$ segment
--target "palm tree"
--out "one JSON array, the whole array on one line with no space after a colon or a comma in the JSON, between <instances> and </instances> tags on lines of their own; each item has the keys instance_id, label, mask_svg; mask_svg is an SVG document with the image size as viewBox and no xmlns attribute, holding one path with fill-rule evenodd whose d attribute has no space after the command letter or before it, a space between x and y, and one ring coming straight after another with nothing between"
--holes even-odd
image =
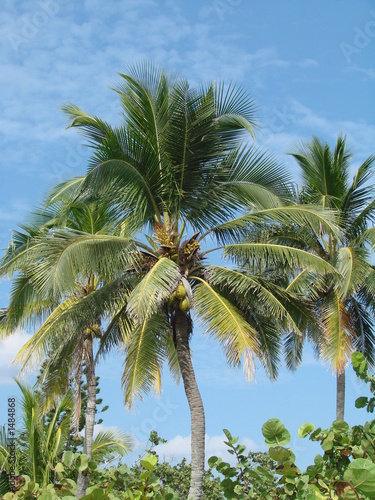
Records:
<instances>
[{"instance_id":1,"label":"palm tree","mask_svg":"<svg viewBox=\"0 0 375 500\"><path fill-rule=\"evenodd\" d=\"M95 368L100 356L109 346L108 338L103 338L102 320L105 310L101 307L106 300L103 296L103 285L108 283L108 274L103 266L94 268L75 267L74 260L91 245L93 235L97 236L96 243L107 241L114 229L116 221L112 208L102 202L92 199L85 203L73 201L75 189L67 184L57 203L51 201L41 213L34 215L32 226L23 226L23 230L15 233L0 269L1 273L17 274L13 279L10 302L4 317L2 328L7 335L18 326L38 325L37 331L21 350L16 360L23 363L20 374L35 362L44 360L43 371L40 383L49 398L45 403L53 402L56 395L63 394L68 388L70 376L74 377L76 385L73 423L77 434L81 405L80 381L84 362L87 384L87 408L85 418L84 452L91 460L96 408L96 381ZM82 496L87 488L89 476L80 474L78 480L78 495ZM94 340L99 339L100 348L94 357ZM119 286L116 282L104 290L109 293ZM90 295L97 290L98 299L90 300Z\"/></svg>"},{"instance_id":2,"label":"palm tree","mask_svg":"<svg viewBox=\"0 0 375 500\"><path fill-rule=\"evenodd\" d=\"M130 246L120 268L114 238L103 253L98 245L102 267L110 267L121 284L122 296L117 294L106 334L121 337L126 353L122 378L126 405L130 405L153 387L160 389L163 364L166 360L176 377L181 374L191 414L191 480L189 499L201 499L205 446L205 421L203 404L196 381L190 353L190 339L193 332L192 311L208 333L221 343L230 364L238 367L242 358L251 373L255 354L269 371L275 376L280 331L299 330L285 303L294 299L294 295L277 289L259 276L258 271L279 264L313 268L319 272L331 270L330 264L306 251L281 245L246 241L244 237L253 225L269 226L290 222L307 226L316 233L327 228L336 234L331 216L311 207L284 206L279 197L287 193L287 175L277 161L247 144L248 134L254 135L254 103L241 88L214 84L193 88L184 79L173 79L157 68L140 65L121 75L122 82L117 89L122 105L124 121L119 127L113 127L99 118L90 116L72 104L64 107L73 127L78 127L88 138L93 151L87 177L70 181L81 184L81 197L98 196L109 201L121 221L124 232L116 241ZM232 263L208 265L208 256L214 251ZM245 264L250 260L256 263L256 272L247 272ZM85 269L98 263L87 263L90 256L82 256L82 265ZM61 185L53 194L56 201L65 188ZM267 315L273 318L264 328L262 321Z\"/></svg>"},{"instance_id":3,"label":"palm tree","mask_svg":"<svg viewBox=\"0 0 375 500\"><path fill-rule=\"evenodd\" d=\"M34 390L22 383L17 382L22 394L20 402L21 412L21 426L16 438L16 475L28 475L34 483L38 483L41 487L45 487L52 481L56 464L61 460L63 451L69 436L74 404L73 395L69 392L60 398L56 399L52 409L47 415L45 411L45 401L42 393ZM123 432L114 429L99 432L93 443L91 460L99 464L107 457L114 453L122 456L129 451L131 444L128 437ZM1 468L7 470L7 456L1 456ZM9 491L4 481L2 493Z\"/></svg>"},{"instance_id":4,"label":"palm tree","mask_svg":"<svg viewBox=\"0 0 375 500\"><path fill-rule=\"evenodd\" d=\"M336 419L344 419L345 389L345 369L350 360L351 352L358 350L365 354L371 364L375 361L373 317L375 310L375 273L371 261L368 244L372 235L368 231L369 224L375 221L375 206L374 187L368 184L373 174L372 169L375 157L371 156L359 167L351 182L349 178L352 154L346 148L346 138L339 135L333 152L328 144L314 137L310 143L304 144L292 155L301 169L303 184L300 196L300 202L333 209L338 213L343 236L339 238L332 234L316 236L306 229L283 235L283 244L296 244L300 248L311 251L336 268L338 272L319 280L306 270L295 276L287 290L308 294L314 301L318 323L311 323L306 333L315 346L317 352L323 360L329 362L337 378ZM302 341L290 335L286 346L291 367L301 360Z\"/></svg>"}]
</instances>

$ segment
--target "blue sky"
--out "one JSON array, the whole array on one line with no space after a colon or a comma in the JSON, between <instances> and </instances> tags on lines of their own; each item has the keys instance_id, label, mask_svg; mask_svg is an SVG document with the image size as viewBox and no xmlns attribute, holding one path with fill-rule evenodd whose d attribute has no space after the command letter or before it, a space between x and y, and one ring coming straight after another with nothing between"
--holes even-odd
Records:
<instances>
[{"instance_id":1,"label":"blue sky","mask_svg":"<svg viewBox=\"0 0 375 500\"><path fill-rule=\"evenodd\" d=\"M174 1L132 0L26 0L2 0L0 28L1 94L0 139L1 151L0 248L5 248L15 227L39 201L48 188L60 180L84 173L88 155L87 149L81 146L82 138L73 131L67 131L60 105L70 102L113 123L120 121L117 95L109 89L118 82L117 72L125 72L127 64L148 59L183 75L194 83L210 80L236 81L245 87L256 100L261 127L257 140L258 144L280 157L298 179L298 174L291 159L285 155L296 141L308 139L314 134L333 145L339 132L344 132L354 152L353 171L366 157L375 152L374 88L375 7L370 0L356 0L260 2L242 0ZM300 465L307 465L318 449L295 436L299 424L310 421L319 426L329 425L335 415L335 380L328 368L315 360L310 349L306 348L303 366L293 375L282 369L278 382L270 383L261 368L256 371L256 382L248 384L241 372L227 368L220 348L204 337L198 328L193 341L194 365L205 405L207 420L207 454L223 453L222 428L228 428L253 449L264 449L260 426L269 417L279 417L292 432L292 443ZM143 443L152 427L171 442L160 452L175 459L189 454L190 423L183 388L175 386L166 372L161 400L148 396L135 413L128 413L123 409L120 383L121 355L114 354L99 368L103 396L110 409L105 415L104 425L123 427ZM11 379L17 370L8 364L30 332L25 332L0 343L0 422L5 420L5 400L17 391ZM366 413L353 408L355 399L365 391L348 369L346 420L353 424L366 419ZM6 306L9 285L5 282L0 285L0 307Z\"/></svg>"}]
</instances>

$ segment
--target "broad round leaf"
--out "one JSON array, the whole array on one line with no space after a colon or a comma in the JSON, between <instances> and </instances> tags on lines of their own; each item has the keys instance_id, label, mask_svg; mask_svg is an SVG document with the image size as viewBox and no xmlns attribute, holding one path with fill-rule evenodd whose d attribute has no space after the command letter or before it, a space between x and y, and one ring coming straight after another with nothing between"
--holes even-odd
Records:
<instances>
[{"instance_id":1,"label":"broad round leaf","mask_svg":"<svg viewBox=\"0 0 375 500\"><path fill-rule=\"evenodd\" d=\"M301 472L299 469L294 463L286 462L285 464L281 464L276 467L276 473L283 476L284 477L293 478L298 476Z\"/></svg>"},{"instance_id":2,"label":"broad round leaf","mask_svg":"<svg viewBox=\"0 0 375 500\"><path fill-rule=\"evenodd\" d=\"M157 462L157 457L153 455L148 455L140 462L143 467L149 471L153 471L155 466Z\"/></svg>"},{"instance_id":3,"label":"broad round leaf","mask_svg":"<svg viewBox=\"0 0 375 500\"><path fill-rule=\"evenodd\" d=\"M283 463L287 461L290 462L294 462L296 457L295 456L293 452L289 449L279 446L275 446L277 447L271 447L269 451L269 454L272 459L280 463Z\"/></svg>"},{"instance_id":4,"label":"broad round leaf","mask_svg":"<svg viewBox=\"0 0 375 500\"><path fill-rule=\"evenodd\" d=\"M349 430L349 425L344 420L338 419L333 422L332 427L335 430L333 431L339 432L343 434L347 434Z\"/></svg>"},{"instance_id":5,"label":"broad round leaf","mask_svg":"<svg viewBox=\"0 0 375 500\"><path fill-rule=\"evenodd\" d=\"M276 446L283 446L287 445L290 441L291 437L289 432L278 418L270 418L262 427L262 433L265 438L266 444L271 447Z\"/></svg>"},{"instance_id":6,"label":"broad round leaf","mask_svg":"<svg viewBox=\"0 0 375 500\"><path fill-rule=\"evenodd\" d=\"M38 498L41 500L55 500L57 498L55 494L47 491L47 492L42 493L42 495Z\"/></svg>"},{"instance_id":7,"label":"broad round leaf","mask_svg":"<svg viewBox=\"0 0 375 500\"><path fill-rule=\"evenodd\" d=\"M315 427L314 424L310 423L305 423L299 427L297 432L299 437L302 438L304 438L309 434L314 431Z\"/></svg>"},{"instance_id":8,"label":"broad round leaf","mask_svg":"<svg viewBox=\"0 0 375 500\"><path fill-rule=\"evenodd\" d=\"M324 439L321 445L321 446L324 451L328 451L332 450L333 446L333 437L329 435L328 437Z\"/></svg>"},{"instance_id":9,"label":"broad round leaf","mask_svg":"<svg viewBox=\"0 0 375 500\"><path fill-rule=\"evenodd\" d=\"M55 472L58 473L63 473L65 471L64 467L62 463L58 463L55 467Z\"/></svg>"},{"instance_id":10,"label":"broad round leaf","mask_svg":"<svg viewBox=\"0 0 375 500\"><path fill-rule=\"evenodd\" d=\"M219 459L217 456L211 456L208 460L208 464L210 468L212 468L218 463Z\"/></svg>"},{"instance_id":11,"label":"broad round leaf","mask_svg":"<svg viewBox=\"0 0 375 500\"><path fill-rule=\"evenodd\" d=\"M74 455L72 451L65 451L63 455L63 463L68 467L70 467L73 463L74 459Z\"/></svg>"},{"instance_id":12,"label":"broad round leaf","mask_svg":"<svg viewBox=\"0 0 375 500\"><path fill-rule=\"evenodd\" d=\"M351 355L352 363L354 368L358 367L364 360L364 357L362 353L360 352L355 352Z\"/></svg>"},{"instance_id":13,"label":"broad round leaf","mask_svg":"<svg viewBox=\"0 0 375 500\"><path fill-rule=\"evenodd\" d=\"M375 498L375 465L372 461L368 459L359 458L352 461L349 465L347 469L344 474L344 480L349 482L356 490L359 494L367 495L367 497L371 499Z\"/></svg>"},{"instance_id":14,"label":"broad round leaf","mask_svg":"<svg viewBox=\"0 0 375 500\"><path fill-rule=\"evenodd\" d=\"M76 466L77 466L79 471L81 472L87 469L88 467L88 458L86 454L80 454L76 461Z\"/></svg>"},{"instance_id":15,"label":"broad round leaf","mask_svg":"<svg viewBox=\"0 0 375 500\"><path fill-rule=\"evenodd\" d=\"M363 408L367 405L368 399L367 397L360 397L356 399L355 403L355 407L358 408Z\"/></svg>"}]
</instances>

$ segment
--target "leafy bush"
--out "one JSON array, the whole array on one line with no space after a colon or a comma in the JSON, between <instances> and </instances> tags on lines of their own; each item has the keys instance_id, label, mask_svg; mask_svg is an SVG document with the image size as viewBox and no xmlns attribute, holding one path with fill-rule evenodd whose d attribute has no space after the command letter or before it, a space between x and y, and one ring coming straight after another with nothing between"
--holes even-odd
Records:
<instances>
[{"instance_id":1,"label":"leafy bush","mask_svg":"<svg viewBox=\"0 0 375 500\"><path fill-rule=\"evenodd\" d=\"M310 423L303 424L298 430L299 437L304 438L308 436L311 441L319 442L323 452L315 457L314 464L307 467L306 472L301 472L295 463L295 456L292 450L286 447L290 441L290 433L278 419L274 418L269 420L263 425L262 432L269 447L268 455L276 464L275 468L271 462L267 467L260 465L253 469L245 453L245 447L237 444L238 440L225 431L230 452L236 455L238 465L232 466L217 457L210 457L209 465L217 470L223 478L221 484L225 498L230 499L256 498L261 499L297 499L306 500L315 499L366 500L375 498L375 420L351 428L344 420L337 420L327 429L316 428ZM366 407L368 412L373 412L375 405L375 378L368 373L368 365L362 354L354 353L352 357L353 367L359 377L369 383L373 396L369 398L360 397L356 401L356 407Z\"/></svg>"},{"instance_id":2,"label":"leafy bush","mask_svg":"<svg viewBox=\"0 0 375 500\"><path fill-rule=\"evenodd\" d=\"M263 425L262 432L269 449L267 453L246 453L246 448L225 429L227 451L236 458L236 464L232 465L218 457L211 457L208 461L210 468L206 473L204 481L204 498L208 500L233 499L246 499L335 500L375 500L375 420L351 428L344 420L337 420L327 429L315 428L312 423L304 423L298 430L299 437L320 443L323 452L316 456L312 464L303 473L295 463L295 454L286 446L290 443L291 435L279 419L273 417ZM4 495L3 500L39 498L43 500L51 500L63 497L67 500L75 498L76 484L71 478L77 476L77 472L90 473L90 485L83 500L108 500L112 499L139 500L150 498L157 500L167 500L186 499L189 486L190 468L185 459L175 466L160 461L153 447L163 441L154 431L150 437L151 446L146 455L131 467L120 463L116 467L100 468L83 454L66 451L62 459L51 472L56 481L43 489L25 476L18 476L17 481L17 491ZM375 407L375 377L369 374L367 362L359 352L352 355L353 367L359 377L370 385L371 398L361 397L356 400L356 407L365 408L371 414ZM213 476L212 470L216 470L218 477Z\"/></svg>"}]
</instances>

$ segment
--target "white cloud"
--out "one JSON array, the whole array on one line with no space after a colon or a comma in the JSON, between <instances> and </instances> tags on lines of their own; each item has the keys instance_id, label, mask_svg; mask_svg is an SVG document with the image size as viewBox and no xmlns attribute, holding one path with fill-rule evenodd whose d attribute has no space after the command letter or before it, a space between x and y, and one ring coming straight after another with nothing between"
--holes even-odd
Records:
<instances>
[{"instance_id":1,"label":"white cloud","mask_svg":"<svg viewBox=\"0 0 375 500\"><path fill-rule=\"evenodd\" d=\"M191 459L191 435L184 437L180 435L177 435L167 443L157 446L156 450L162 460L163 459L169 461L176 460L178 461L185 456L189 462ZM223 442L227 440L224 434L211 436L206 435L206 460L212 456L217 456L227 461L231 462L235 461L235 458L227 452L228 448ZM246 437L240 439L238 443L245 444L247 452L252 451L254 452L261 451L262 447L251 439Z\"/></svg>"},{"instance_id":2,"label":"white cloud","mask_svg":"<svg viewBox=\"0 0 375 500\"><path fill-rule=\"evenodd\" d=\"M349 73L358 73L364 75L365 78L371 80L375 78L375 69L373 68L364 68L359 66L353 65L349 65L351 66L347 66L344 68L344 72Z\"/></svg>"},{"instance_id":3,"label":"white cloud","mask_svg":"<svg viewBox=\"0 0 375 500\"><path fill-rule=\"evenodd\" d=\"M292 116L292 123L293 127L303 127L314 131L314 134L320 137L324 140L331 141L335 141L340 132L347 134L347 143L354 148L354 161L362 161L372 153L375 140L375 126L364 121L355 121L336 119L329 119L321 113L313 111L311 108L297 101L292 101L290 108L290 112Z\"/></svg>"},{"instance_id":4,"label":"white cloud","mask_svg":"<svg viewBox=\"0 0 375 500\"><path fill-rule=\"evenodd\" d=\"M29 340L31 336L22 331L16 331L14 334L1 340L0 343L0 385L7 385L14 384L14 377L17 376L19 370L19 366L11 364L16 355L24 344Z\"/></svg>"},{"instance_id":5,"label":"white cloud","mask_svg":"<svg viewBox=\"0 0 375 500\"><path fill-rule=\"evenodd\" d=\"M318 62L313 59L306 58L299 62L298 65L303 68L319 67L317 66L319 66Z\"/></svg>"},{"instance_id":6,"label":"white cloud","mask_svg":"<svg viewBox=\"0 0 375 500\"><path fill-rule=\"evenodd\" d=\"M266 110L261 130L258 135L259 143L270 151L283 155L295 148L295 145L301 141L310 141L313 134L334 146L339 133L347 134L347 143L353 150L353 172L373 151L373 146L375 142L375 126L364 121L345 120L333 117L328 118L323 112L316 111L298 100L290 100L281 107ZM283 160L293 169L295 162L288 157L283 156Z\"/></svg>"}]
</instances>

